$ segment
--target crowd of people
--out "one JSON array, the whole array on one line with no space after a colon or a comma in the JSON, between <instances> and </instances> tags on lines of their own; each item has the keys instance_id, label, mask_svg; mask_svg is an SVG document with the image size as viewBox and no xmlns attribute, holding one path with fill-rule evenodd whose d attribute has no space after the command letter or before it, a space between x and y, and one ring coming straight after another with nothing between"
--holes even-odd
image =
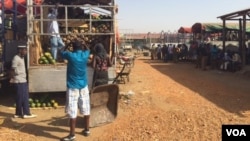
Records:
<instances>
[{"instance_id":1,"label":"crowd of people","mask_svg":"<svg viewBox=\"0 0 250 141\"><path fill-rule=\"evenodd\" d=\"M235 72L240 70L242 66L242 56L240 55L240 51L236 49L234 50L227 49L224 51L220 48L217 46L210 43L204 43L192 42L189 47L185 44L158 44L157 48L152 48L151 51L151 59L154 60L154 59L163 60L163 62L167 62L171 61L176 63L180 61L185 61L192 62L194 63L196 68L199 68L203 70L207 70L208 68L212 69L216 69L224 71L228 71ZM246 54L246 63L250 65L250 49L249 51L247 47Z\"/></svg>"},{"instance_id":2,"label":"crowd of people","mask_svg":"<svg viewBox=\"0 0 250 141\"><path fill-rule=\"evenodd\" d=\"M152 48L151 51L151 59L154 60L154 59L163 60L165 62L172 61L177 62L181 60L186 60L188 56L188 49L187 45L183 44L177 44L179 45L171 44L162 44L164 45L158 44L156 48Z\"/></svg>"}]
</instances>

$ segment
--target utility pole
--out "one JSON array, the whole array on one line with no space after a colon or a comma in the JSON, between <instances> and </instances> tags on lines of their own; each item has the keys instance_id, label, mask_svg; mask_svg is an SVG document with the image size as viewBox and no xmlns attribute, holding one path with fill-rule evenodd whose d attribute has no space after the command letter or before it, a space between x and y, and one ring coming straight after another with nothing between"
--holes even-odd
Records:
<instances>
[{"instance_id":1,"label":"utility pole","mask_svg":"<svg viewBox=\"0 0 250 141\"><path fill-rule=\"evenodd\" d=\"M151 38L150 34L152 33L148 32L147 36L149 37L150 47L151 49Z\"/></svg>"}]
</instances>

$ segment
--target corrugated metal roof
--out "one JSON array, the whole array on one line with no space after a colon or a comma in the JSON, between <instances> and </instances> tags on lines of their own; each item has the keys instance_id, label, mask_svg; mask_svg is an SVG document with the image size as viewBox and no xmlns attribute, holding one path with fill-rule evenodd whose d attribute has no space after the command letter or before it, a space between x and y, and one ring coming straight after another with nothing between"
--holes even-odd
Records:
<instances>
[{"instance_id":1,"label":"corrugated metal roof","mask_svg":"<svg viewBox=\"0 0 250 141\"><path fill-rule=\"evenodd\" d=\"M195 33L201 33L202 31L209 32L222 32L223 28L223 24L221 23L195 23L192 27L192 32ZM226 23L226 26L225 26L227 30L239 30L239 23L237 22L232 23L232 22L230 23ZM247 23L246 26L246 30L247 28L246 32L250 32L250 23Z\"/></svg>"},{"instance_id":2,"label":"corrugated metal roof","mask_svg":"<svg viewBox=\"0 0 250 141\"><path fill-rule=\"evenodd\" d=\"M250 14L250 8L246 9L245 9L234 12L227 14L217 17L218 18L222 19L223 20L230 20L231 19L232 20L237 18L238 20L241 16L248 15Z\"/></svg>"},{"instance_id":3,"label":"corrugated metal roof","mask_svg":"<svg viewBox=\"0 0 250 141\"><path fill-rule=\"evenodd\" d=\"M178 33L192 33L192 28L190 27L180 27L178 31Z\"/></svg>"}]
</instances>

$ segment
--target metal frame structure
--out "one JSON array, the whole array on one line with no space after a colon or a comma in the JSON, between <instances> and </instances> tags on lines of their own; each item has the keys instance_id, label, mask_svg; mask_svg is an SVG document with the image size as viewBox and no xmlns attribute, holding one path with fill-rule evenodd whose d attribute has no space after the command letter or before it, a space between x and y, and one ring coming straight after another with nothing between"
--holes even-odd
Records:
<instances>
[{"instance_id":1,"label":"metal frame structure","mask_svg":"<svg viewBox=\"0 0 250 141\"><path fill-rule=\"evenodd\" d=\"M241 50L242 57L242 61L243 65L246 65L246 48L245 44L246 40L246 22L250 20L250 9L246 9L242 10L234 12L217 17L218 18L220 18L223 22L223 50L225 53L225 49L226 31L226 21L238 21L239 23L239 47Z\"/></svg>"}]
</instances>

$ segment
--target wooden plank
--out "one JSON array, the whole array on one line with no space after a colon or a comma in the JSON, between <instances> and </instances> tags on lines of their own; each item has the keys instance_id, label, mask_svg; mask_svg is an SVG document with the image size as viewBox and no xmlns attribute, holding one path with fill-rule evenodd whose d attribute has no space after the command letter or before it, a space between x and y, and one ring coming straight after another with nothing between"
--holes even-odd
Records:
<instances>
[{"instance_id":1,"label":"wooden plank","mask_svg":"<svg viewBox=\"0 0 250 141\"><path fill-rule=\"evenodd\" d=\"M68 21L68 27L79 27L88 28L88 24L84 23L85 22L73 21ZM65 22L61 22L61 26L64 27L66 26Z\"/></svg>"},{"instance_id":2,"label":"wooden plank","mask_svg":"<svg viewBox=\"0 0 250 141\"><path fill-rule=\"evenodd\" d=\"M38 60L42 54L43 53L41 43L41 39L40 35L35 35L34 38L34 44L33 42L30 46L30 65L38 64ZM40 33L40 25L38 21L34 21L34 32L36 33Z\"/></svg>"}]
</instances>

